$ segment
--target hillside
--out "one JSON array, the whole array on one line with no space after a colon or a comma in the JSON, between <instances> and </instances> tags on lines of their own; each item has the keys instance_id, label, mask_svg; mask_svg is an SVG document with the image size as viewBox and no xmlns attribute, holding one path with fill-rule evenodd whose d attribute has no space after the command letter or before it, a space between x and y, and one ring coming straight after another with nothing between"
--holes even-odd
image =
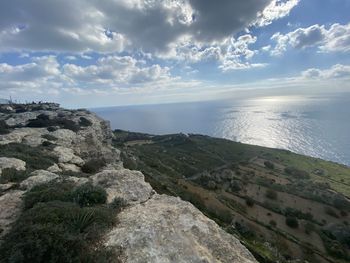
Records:
<instances>
[{"instance_id":1,"label":"hillside","mask_svg":"<svg viewBox=\"0 0 350 263\"><path fill-rule=\"evenodd\" d=\"M125 167L142 171L146 179L157 192L177 196L189 201L224 228L228 232L237 236L250 250L260 262L288 262L295 260L303 262L350 262L350 240L350 168L342 165L296 154L287 151L254 146L206 136L177 134L158 136L115 130L114 145L122 150L122 157Z\"/></svg>"},{"instance_id":2,"label":"hillside","mask_svg":"<svg viewBox=\"0 0 350 263\"><path fill-rule=\"evenodd\" d=\"M125 169L120 159L120 151L111 144L115 138L107 122L87 110L66 110L53 103L23 104L0 105L0 262L121 262L184 263L223 262L252 263L256 261L252 255L240 242L237 238L221 229L219 225L207 217L191 204L176 197L156 193L141 172Z\"/></svg>"}]
</instances>

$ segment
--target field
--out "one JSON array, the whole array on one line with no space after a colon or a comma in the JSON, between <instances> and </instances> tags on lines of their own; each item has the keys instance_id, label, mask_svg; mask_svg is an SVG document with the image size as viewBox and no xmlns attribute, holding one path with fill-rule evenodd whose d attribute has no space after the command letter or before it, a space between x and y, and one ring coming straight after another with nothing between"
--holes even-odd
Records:
<instances>
[{"instance_id":1,"label":"field","mask_svg":"<svg viewBox=\"0 0 350 263\"><path fill-rule=\"evenodd\" d=\"M141 170L145 175L146 179L157 192L178 196L191 202L207 215L218 223L227 231L237 236L252 252L260 262L284 262L295 259L311 262L348 262L350 243L350 168L342 165L296 154L287 151L242 144L222 139L212 138L207 136L178 134L161 136L133 133L116 130L114 144L121 148L125 168Z\"/></svg>"}]
</instances>

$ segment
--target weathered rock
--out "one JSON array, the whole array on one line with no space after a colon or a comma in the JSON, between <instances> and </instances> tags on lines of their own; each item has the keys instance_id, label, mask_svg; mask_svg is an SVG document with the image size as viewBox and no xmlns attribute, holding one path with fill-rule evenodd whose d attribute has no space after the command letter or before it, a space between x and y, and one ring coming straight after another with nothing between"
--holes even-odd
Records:
<instances>
[{"instance_id":1,"label":"weathered rock","mask_svg":"<svg viewBox=\"0 0 350 263\"><path fill-rule=\"evenodd\" d=\"M9 231L11 223L12 223L16 220L20 213L22 205L22 197L24 193L23 191L16 190L7 193L1 196L0 197L0 227L3 231L0 231L0 241L1 243L1 238Z\"/></svg>"},{"instance_id":2,"label":"weathered rock","mask_svg":"<svg viewBox=\"0 0 350 263\"><path fill-rule=\"evenodd\" d=\"M224 231L213 221L206 217L192 205L177 198L164 195L156 195L146 202L126 209L119 214L118 218L119 222L117 226L106 235L106 245L121 247L126 257L128 262L176 263L186 262L201 263L208 262L235 263L251 263L256 261L250 253L236 238Z\"/></svg>"},{"instance_id":3,"label":"weathered rock","mask_svg":"<svg viewBox=\"0 0 350 263\"><path fill-rule=\"evenodd\" d=\"M54 173L58 173L62 172L62 169L56 164L53 165L48 168L47 167L47 171Z\"/></svg>"},{"instance_id":4,"label":"weathered rock","mask_svg":"<svg viewBox=\"0 0 350 263\"><path fill-rule=\"evenodd\" d=\"M40 114L37 112L32 112L28 111L28 112L13 114L11 118L10 118L5 121L7 125L11 126L15 126L19 125L21 126L25 126L29 120L33 119L37 119L35 118Z\"/></svg>"},{"instance_id":5,"label":"weathered rock","mask_svg":"<svg viewBox=\"0 0 350 263\"><path fill-rule=\"evenodd\" d=\"M89 182L89 179L88 178L80 177L75 177L71 176L65 179L72 182L76 185L81 185Z\"/></svg>"},{"instance_id":6,"label":"weathered rock","mask_svg":"<svg viewBox=\"0 0 350 263\"><path fill-rule=\"evenodd\" d=\"M81 168L74 164L68 164L60 163L58 164L59 168L60 168L64 171L75 172L75 173L79 173L81 172Z\"/></svg>"},{"instance_id":7,"label":"weathered rock","mask_svg":"<svg viewBox=\"0 0 350 263\"><path fill-rule=\"evenodd\" d=\"M0 135L0 145L3 145L11 143L24 143L34 147L40 145L44 140L41 136L48 133L48 132L46 128L20 128L12 131L11 133L3 135Z\"/></svg>"},{"instance_id":8,"label":"weathered rock","mask_svg":"<svg viewBox=\"0 0 350 263\"><path fill-rule=\"evenodd\" d=\"M35 171L30 174L31 176L25 180L21 182L20 187L23 189L29 190L35 186L41 184L49 182L59 177L59 176L55 174L45 170L39 170Z\"/></svg>"},{"instance_id":9,"label":"weathered rock","mask_svg":"<svg viewBox=\"0 0 350 263\"><path fill-rule=\"evenodd\" d=\"M26 162L23 161L19 159L14 158L0 157L0 170L10 168L16 169L18 171L22 171L26 170Z\"/></svg>"},{"instance_id":10,"label":"weathered rock","mask_svg":"<svg viewBox=\"0 0 350 263\"><path fill-rule=\"evenodd\" d=\"M61 163L69 163L79 165L83 165L84 163L84 162L80 157L75 155L73 150L69 148L58 146L56 148L55 146L53 153L58 157L58 161Z\"/></svg>"},{"instance_id":11,"label":"weathered rock","mask_svg":"<svg viewBox=\"0 0 350 263\"><path fill-rule=\"evenodd\" d=\"M124 199L127 203L132 204L143 202L149 199L153 192L152 188L149 184L144 181L144 177L142 173L137 171L133 171L126 169L122 169L118 170L105 170L91 177L94 184L103 187L106 191L108 195L108 202L111 202L116 197Z\"/></svg>"},{"instance_id":12,"label":"weathered rock","mask_svg":"<svg viewBox=\"0 0 350 263\"><path fill-rule=\"evenodd\" d=\"M5 184L0 184L0 193L6 191L10 189L16 185L15 183L7 183Z\"/></svg>"}]
</instances>

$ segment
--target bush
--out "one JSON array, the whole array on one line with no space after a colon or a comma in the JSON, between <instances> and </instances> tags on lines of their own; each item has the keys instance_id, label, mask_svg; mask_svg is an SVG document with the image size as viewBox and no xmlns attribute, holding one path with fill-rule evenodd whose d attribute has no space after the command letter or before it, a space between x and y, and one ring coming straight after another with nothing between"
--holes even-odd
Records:
<instances>
[{"instance_id":1,"label":"bush","mask_svg":"<svg viewBox=\"0 0 350 263\"><path fill-rule=\"evenodd\" d=\"M58 162L57 157L53 156L48 150L43 147L37 146L39 147L32 147L24 144L16 143L11 143L6 145L0 145L0 156L5 156L11 158L16 158L25 161L26 163L27 170L38 170L42 169L46 170L49 167Z\"/></svg>"},{"instance_id":2,"label":"bush","mask_svg":"<svg viewBox=\"0 0 350 263\"><path fill-rule=\"evenodd\" d=\"M6 123L4 120L0 120L0 134L2 135L10 133L10 128Z\"/></svg>"},{"instance_id":3,"label":"bush","mask_svg":"<svg viewBox=\"0 0 350 263\"><path fill-rule=\"evenodd\" d=\"M277 226L277 222L274 220L270 220L269 223L271 226L276 227Z\"/></svg>"},{"instance_id":4,"label":"bush","mask_svg":"<svg viewBox=\"0 0 350 263\"><path fill-rule=\"evenodd\" d=\"M73 200L72 192L74 188L74 184L72 182L68 181L56 182L58 181L51 181L51 182L35 186L29 191L24 195L24 208L27 209L34 207L35 204L39 203L43 203L53 201L72 202Z\"/></svg>"},{"instance_id":5,"label":"bush","mask_svg":"<svg viewBox=\"0 0 350 263\"><path fill-rule=\"evenodd\" d=\"M2 173L0 177L0 183L5 184L5 183L14 182L20 182L28 178L30 174L25 171L18 171L15 169L11 168L7 168L2 170Z\"/></svg>"},{"instance_id":6,"label":"bush","mask_svg":"<svg viewBox=\"0 0 350 263\"><path fill-rule=\"evenodd\" d=\"M107 199L107 195L106 191L102 188L98 186L94 186L90 183L87 183L77 187L72 193L72 197L74 201L82 207L88 206L92 206L98 204L103 204L105 203Z\"/></svg>"},{"instance_id":7,"label":"bush","mask_svg":"<svg viewBox=\"0 0 350 263\"><path fill-rule=\"evenodd\" d=\"M297 219L295 217L287 216L286 219L286 225L292 228L298 228L299 224Z\"/></svg>"},{"instance_id":8,"label":"bush","mask_svg":"<svg viewBox=\"0 0 350 263\"><path fill-rule=\"evenodd\" d=\"M325 207L325 213L335 218L339 218L339 217L335 210L334 210L330 207Z\"/></svg>"},{"instance_id":9,"label":"bush","mask_svg":"<svg viewBox=\"0 0 350 263\"><path fill-rule=\"evenodd\" d=\"M265 161L264 164L266 168L270 169L274 169L274 167L275 167L273 163L269 161Z\"/></svg>"},{"instance_id":10,"label":"bush","mask_svg":"<svg viewBox=\"0 0 350 263\"><path fill-rule=\"evenodd\" d=\"M286 174L287 174L300 179L309 179L310 177L308 172L292 167L286 167L284 170Z\"/></svg>"},{"instance_id":11,"label":"bush","mask_svg":"<svg viewBox=\"0 0 350 263\"><path fill-rule=\"evenodd\" d=\"M112 251L108 251L100 244L99 240L106 229L114 224L115 216L113 210L102 207L86 208L81 208L75 204L56 201L57 202L53 202L37 204L35 207L24 212L13 226L10 232L6 234L0 248L0 261L5 262L96 262L96 258L105 257L102 255L111 255ZM117 262L118 255L113 255Z\"/></svg>"},{"instance_id":12,"label":"bush","mask_svg":"<svg viewBox=\"0 0 350 263\"><path fill-rule=\"evenodd\" d=\"M47 115L41 114L35 119L29 120L27 127L39 128L44 127L58 126L63 129L68 129L76 132L80 130L80 126L73 121L68 119L66 119L63 117L57 117L53 119L50 119Z\"/></svg>"},{"instance_id":13,"label":"bush","mask_svg":"<svg viewBox=\"0 0 350 263\"><path fill-rule=\"evenodd\" d=\"M79 124L79 125L83 127L87 127L92 125L92 122L86 118L84 117L80 117Z\"/></svg>"},{"instance_id":14,"label":"bush","mask_svg":"<svg viewBox=\"0 0 350 263\"><path fill-rule=\"evenodd\" d=\"M247 206L249 207L253 207L255 203L253 199L249 197L246 197L245 201Z\"/></svg>"},{"instance_id":15,"label":"bush","mask_svg":"<svg viewBox=\"0 0 350 263\"><path fill-rule=\"evenodd\" d=\"M102 159L93 159L87 162L81 167L82 171L82 172L91 174L96 173L102 168L106 165L106 161Z\"/></svg>"},{"instance_id":16,"label":"bush","mask_svg":"<svg viewBox=\"0 0 350 263\"><path fill-rule=\"evenodd\" d=\"M122 198L117 197L115 198L114 198L110 205L111 208L117 210L117 211L121 211L123 208L127 206L127 201Z\"/></svg>"},{"instance_id":17,"label":"bush","mask_svg":"<svg viewBox=\"0 0 350 263\"><path fill-rule=\"evenodd\" d=\"M270 199L275 200L277 199L277 192L271 189L268 189L265 194L266 197Z\"/></svg>"}]
</instances>

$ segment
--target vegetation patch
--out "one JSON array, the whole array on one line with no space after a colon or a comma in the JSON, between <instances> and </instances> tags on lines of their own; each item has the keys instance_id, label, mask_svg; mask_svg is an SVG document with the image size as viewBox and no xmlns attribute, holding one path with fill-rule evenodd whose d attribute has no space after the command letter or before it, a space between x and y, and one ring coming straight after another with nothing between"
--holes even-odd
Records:
<instances>
[{"instance_id":1,"label":"vegetation patch","mask_svg":"<svg viewBox=\"0 0 350 263\"><path fill-rule=\"evenodd\" d=\"M27 127L38 128L57 126L63 129L68 129L73 131L76 132L80 130L80 125L71 120L63 117L57 117L52 119L51 120L49 116L44 114L39 114L36 119L33 119L28 122Z\"/></svg>"},{"instance_id":2,"label":"vegetation patch","mask_svg":"<svg viewBox=\"0 0 350 263\"><path fill-rule=\"evenodd\" d=\"M98 172L102 168L106 165L106 161L103 159L92 159L88 161L81 167L82 172L89 174L93 174Z\"/></svg>"},{"instance_id":3,"label":"vegetation patch","mask_svg":"<svg viewBox=\"0 0 350 263\"><path fill-rule=\"evenodd\" d=\"M49 151L44 147L40 146L36 147L32 147L24 144L16 143L11 143L6 145L0 145L0 156L5 156L11 158L16 158L25 161L27 170L30 171L43 169L45 170L49 167L58 162L57 158Z\"/></svg>"},{"instance_id":4,"label":"vegetation patch","mask_svg":"<svg viewBox=\"0 0 350 263\"><path fill-rule=\"evenodd\" d=\"M2 135L7 134L11 132L10 128L6 123L4 120L0 120L0 135Z\"/></svg>"},{"instance_id":5,"label":"vegetation patch","mask_svg":"<svg viewBox=\"0 0 350 263\"><path fill-rule=\"evenodd\" d=\"M13 226L10 232L6 234L0 248L0 262L115 262L119 262L120 255L118 250L104 247L100 241L105 232L116 223L116 214L118 210L104 204L106 193L90 185L86 185L75 187L71 182L63 181L64 182L55 181L32 188L24 197L25 209Z\"/></svg>"}]
</instances>

